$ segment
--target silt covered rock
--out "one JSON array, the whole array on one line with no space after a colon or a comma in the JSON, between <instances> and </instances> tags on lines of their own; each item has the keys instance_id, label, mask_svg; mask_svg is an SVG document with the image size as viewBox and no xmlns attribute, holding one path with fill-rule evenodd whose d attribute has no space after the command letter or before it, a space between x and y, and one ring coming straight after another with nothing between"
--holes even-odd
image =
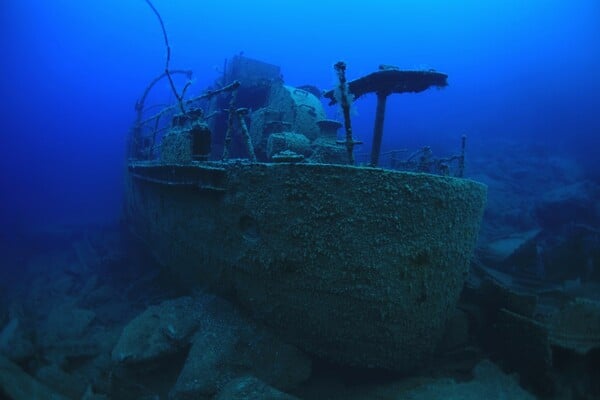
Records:
<instances>
[{"instance_id":1,"label":"silt covered rock","mask_svg":"<svg viewBox=\"0 0 600 400\"><path fill-rule=\"evenodd\" d=\"M199 329L193 339L193 343L182 371L171 394L172 399L188 399L211 398L233 380L246 375L252 375L270 385L283 390L290 388L309 377L311 369L309 359L293 346L283 343L264 328L239 313L228 302L215 298L204 310Z\"/></svg>"},{"instance_id":2,"label":"silt covered rock","mask_svg":"<svg viewBox=\"0 0 600 400\"><path fill-rule=\"evenodd\" d=\"M200 313L202 309L199 302L188 296L166 301L156 306L152 306L135 318L125 327L117 344L112 352L112 360L123 364L132 364L156 361L162 357L174 354L188 345L191 337L198 325Z\"/></svg>"}]
</instances>

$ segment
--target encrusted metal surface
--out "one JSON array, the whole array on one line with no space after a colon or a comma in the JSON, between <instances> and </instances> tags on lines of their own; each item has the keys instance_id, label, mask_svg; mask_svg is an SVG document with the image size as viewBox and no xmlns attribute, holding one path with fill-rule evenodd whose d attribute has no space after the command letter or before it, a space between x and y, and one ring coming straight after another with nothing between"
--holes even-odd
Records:
<instances>
[{"instance_id":1,"label":"encrusted metal surface","mask_svg":"<svg viewBox=\"0 0 600 400\"><path fill-rule=\"evenodd\" d=\"M312 353L346 364L383 367L404 372L423 363L432 353L442 333L447 316L455 306L468 269L486 198L486 186L469 180L360 167L319 164L255 164L231 162L220 164L225 171L224 192L218 195L132 179L128 188L127 211L135 231L148 242L158 259L191 282L212 287L231 295L287 340ZM193 167L172 166L176 175L183 168L205 168L199 164Z\"/></svg>"}]
</instances>

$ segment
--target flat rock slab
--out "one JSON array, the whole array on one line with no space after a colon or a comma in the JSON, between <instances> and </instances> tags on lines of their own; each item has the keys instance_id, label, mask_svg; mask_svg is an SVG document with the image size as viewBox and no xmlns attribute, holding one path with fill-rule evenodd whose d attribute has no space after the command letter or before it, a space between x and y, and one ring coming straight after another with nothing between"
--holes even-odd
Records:
<instances>
[{"instance_id":1,"label":"flat rock slab","mask_svg":"<svg viewBox=\"0 0 600 400\"><path fill-rule=\"evenodd\" d=\"M311 372L310 360L296 348L282 342L265 329L237 312L228 302L214 297L211 303L205 305L199 328L193 339L193 343L182 371L171 394L171 399L196 399L211 398L234 380L244 376L251 375L282 390L292 387L308 378Z\"/></svg>"},{"instance_id":2,"label":"flat rock slab","mask_svg":"<svg viewBox=\"0 0 600 400\"><path fill-rule=\"evenodd\" d=\"M174 354L189 345L189 341L198 326L200 315L202 311L201 300L196 300L189 297L184 297L166 301L158 305L151 306L126 325L117 343L112 352L113 361L127 365L152 362L166 356Z\"/></svg>"},{"instance_id":3,"label":"flat rock slab","mask_svg":"<svg viewBox=\"0 0 600 400\"><path fill-rule=\"evenodd\" d=\"M299 400L298 398L277 390L256 378L251 376L238 378L228 383L219 393L215 398L215 400Z\"/></svg>"},{"instance_id":4,"label":"flat rock slab","mask_svg":"<svg viewBox=\"0 0 600 400\"><path fill-rule=\"evenodd\" d=\"M42 327L43 336L39 339L45 347L51 347L55 345L59 345L62 341L67 340L80 339L86 335L89 327L95 317L95 312L80 308L69 302L53 307Z\"/></svg>"}]
</instances>

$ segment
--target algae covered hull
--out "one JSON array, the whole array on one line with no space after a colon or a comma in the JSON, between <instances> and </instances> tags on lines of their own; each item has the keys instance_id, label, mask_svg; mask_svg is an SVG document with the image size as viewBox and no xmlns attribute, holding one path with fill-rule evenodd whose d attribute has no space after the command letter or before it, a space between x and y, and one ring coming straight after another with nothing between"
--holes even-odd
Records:
<instances>
[{"instance_id":1,"label":"algae covered hull","mask_svg":"<svg viewBox=\"0 0 600 400\"><path fill-rule=\"evenodd\" d=\"M341 165L297 163L200 162L184 165L137 161L129 164L126 212L133 231L147 243L158 260L192 284L205 285L231 296L286 340L311 353L345 364L382 367L403 372L427 361L442 334L447 315L455 306L466 275L478 231L486 196L485 186L469 180L423 174Z\"/></svg>"}]
</instances>

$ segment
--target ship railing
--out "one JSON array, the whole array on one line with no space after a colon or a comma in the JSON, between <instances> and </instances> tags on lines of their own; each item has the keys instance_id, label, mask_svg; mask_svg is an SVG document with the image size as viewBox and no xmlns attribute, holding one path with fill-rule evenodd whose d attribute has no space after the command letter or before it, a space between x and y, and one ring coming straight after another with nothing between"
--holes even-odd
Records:
<instances>
[{"instance_id":1,"label":"ship railing","mask_svg":"<svg viewBox=\"0 0 600 400\"><path fill-rule=\"evenodd\" d=\"M132 129L131 140L135 143L131 143L130 157L143 160L152 160L158 158L158 152L163 135L171 128L172 120L175 115L180 113L179 104L167 105L156 105L145 108L149 110L160 108L160 110L152 115L143 119L139 119L134 125ZM199 96L185 101L186 109L200 108L204 105L202 101L204 96Z\"/></svg>"},{"instance_id":2,"label":"ship railing","mask_svg":"<svg viewBox=\"0 0 600 400\"><path fill-rule=\"evenodd\" d=\"M463 136L462 140L461 153L445 157L434 157L430 146L425 146L418 150L411 152L407 149L394 149L381 153L378 166L384 168L396 170L415 172L423 172L446 176L464 177L464 156L465 137ZM371 153L356 153L355 156L358 165L369 166L371 158Z\"/></svg>"},{"instance_id":3,"label":"ship railing","mask_svg":"<svg viewBox=\"0 0 600 400\"><path fill-rule=\"evenodd\" d=\"M235 91L240 85L240 81L234 81L216 90L208 90L202 94L184 101L180 104L177 103L162 107L160 111L143 119L143 115L147 110L157 108L158 106L147 107L142 110L138 110L139 102L135 105L138 112L138 116L133 126L130 137L129 152L129 157L134 159L143 160L152 160L158 158L158 152L163 134L171 128L171 124L175 115L180 114L182 106L187 111L206 109L211 98L222 93ZM213 117L219 113L218 112L203 116L204 121Z\"/></svg>"}]
</instances>

